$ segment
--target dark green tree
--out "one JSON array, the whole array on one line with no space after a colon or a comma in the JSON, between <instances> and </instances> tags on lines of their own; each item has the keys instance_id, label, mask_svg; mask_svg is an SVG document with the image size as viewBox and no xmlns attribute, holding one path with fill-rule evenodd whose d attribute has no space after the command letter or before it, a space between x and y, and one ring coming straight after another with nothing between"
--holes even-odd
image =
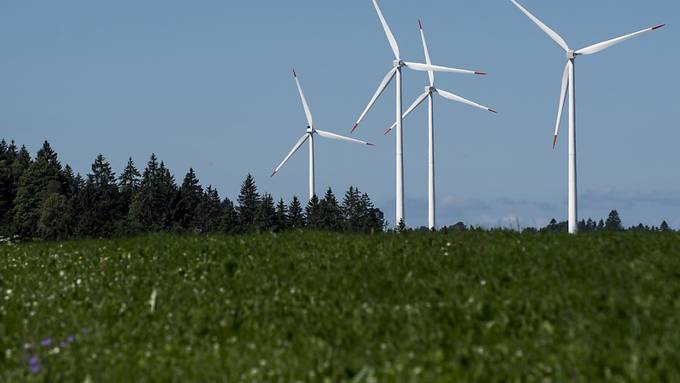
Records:
<instances>
[{"instance_id":1,"label":"dark green tree","mask_svg":"<svg viewBox=\"0 0 680 383\"><path fill-rule=\"evenodd\" d=\"M217 190L209 185L202 197L202 201L197 208L197 212L194 218L194 226L198 232L205 233L217 232L220 228L222 216L222 203Z\"/></svg>"},{"instance_id":2,"label":"dark green tree","mask_svg":"<svg viewBox=\"0 0 680 383\"><path fill-rule=\"evenodd\" d=\"M289 228L294 229L302 229L305 225L304 217L304 213L300 202L298 198L294 196L288 210L288 224Z\"/></svg>"},{"instance_id":3,"label":"dark green tree","mask_svg":"<svg viewBox=\"0 0 680 383\"><path fill-rule=\"evenodd\" d=\"M134 194L138 191L140 184L140 179L141 175L136 167L132 158L130 157L124 169L119 178L119 183L118 183L120 194L120 199L121 209L124 214L128 214Z\"/></svg>"},{"instance_id":4,"label":"dark green tree","mask_svg":"<svg viewBox=\"0 0 680 383\"><path fill-rule=\"evenodd\" d=\"M238 233L242 231L239 223L239 217L236 209L233 202L227 198L222 202L222 210L219 229L222 232L231 234Z\"/></svg>"},{"instance_id":5,"label":"dark green tree","mask_svg":"<svg viewBox=\"0 0 680 383\"><path fill-rule=\"evenodd\" d=\"M352 185L345 194L342 205L342 213L346 231L356 231L360 230L365 212L363 211L361 204L361 196L359 190Z\"/></svg>"},{"instance_id":6,"label":"dark green tree","mask_svg":"<svg viewBox=\"0 0 680 383\"><path fill-rule=\"evenodd\" d=\"M92 172L87 176L87 180L84 187L79 194L81 202L78 216L76 233L80 236L86 236L100 238L108 237L113 234L116 221L120 218L121 213L119 203L119 192L115 175L111 167L102 154L99 153L91 167Z\"/></svg>"},{"instance_id":7,"label":"dark green tree","mask_svg":"<svg viewBox=\"0 0 680 383\"><path fill-rule=\"evenodd\" d=\"M238 206L237 210L239 215L239 220L241 228L245 231L255 229L255 217L258 205L260 199L254 179L252 175L248 174L241 187L240 193L238 197Z\"/></svg>"},{"instance_id":8,"label":"dark green tree","mask_svg":"<svg viewBox=\"0 0 680 383\"><path fill-rule=\"evenodd\" d=\"M197 177L193 169L191 167L185 176L182 184L179 189L177 201L174 207L174 222L178 229L186 231L196 231L200 229L200 221L207 220L207 197L205 198L203 190ZM204 213L206 216L202 217L197 216L199 213L198 208L203 204L206 209Z\"/></svg>"},{"instance_id":9,"label":"dark green tree","mask_svg":"<svg viewBox=\"0 0 680 383\"><path fill-rule=\"evenodd\" d=\"M174 179L162 161L159 166L156 155L153 153L144 171L138 192L134 195L129 214L131 224L133 224L136 230L155 232L170 229L172 220L172 204L175 198L176 188L174 183Z\"/></svg>"},{"instance_id":10,"label":"dark green tree","mask_svg":"<svg viewBox=\"0 0 680 383\"><path fill-rule=\"evenodd\" d=\"M622 231L623 229L622 221L621 220L619 214L616 210L612 210L609 215L608 219L606 221L605 226L605 230L610 231Z\"/></svg>"},{"instance_id":11,"label":"dark green tree","mask_svg":"<svg viewBox=\"0 0 680 383\"><path fill-rule=\"evenodd\" d=\"M43 240L66 240L71 234L71 227L70 217L64 212L68 209L66 196L59 194L52 194L41 204L41 210L37 228L37 233Z\"/></svg>"},{"instance_id":12,"label":"dark green tree","mask_svg":"<svg viewBox=\"0 0 680 383\"><path fill-rule=\"evenodd\" d=\"M340 231L343 227L343 218L342 211L334 194L331 188L329 188L324 197L320 202L320 228L324 230L333 231Z\"/></svg>"},{"instance_id":13,"label":"dark green tree","mask_svg":"<svg viewBox=\"0 0 680 383\"><path fill-rule=\"evenodd\" d=\"M289 229L289 225L288 208L283 199L280 199L277 205L276 210L275 226L274 229L276 231L285 231Z\"/></svg>"},{"instance_id":14,"label":"dark green tree","mask_svg":"<svg viewBox=\"0 0 680 383\"><path fill-rule=\"evenodd\" d=\"M672 232L671 228L670 227L666 221L665 220L661 223L660 230L662 232L667 233Z\"/></svg>"},{"instance_id":15,"label":"dark green tree","mask_svg":"<svg viewBox=\"0 0 680 383\"><path fill-rule=\"evenodd\" d=\"M315 194L310 200L307 205L305 209L305 220L306 228L313 230L319 230L323 228L323 219L319 199Z\"/></svg>"},{"instance_id":16,"label":"dark green tree","mask_svg":"<svg viewBox=\"0 0 680 383\"><path fill-rule=\"evenodd\" d=\"M273 198L270 194L265 194L260 200L257 207L256 211L255 220L255 227L258 231L263 232L270 231L274 230L276 221L276 211Z\"/></svg>"},{"instance_id":17,"label":"dark green tree","mask_svg":"<svg viewBox=\"0 0 680 383\"><path fill-rule=\"evenodd\" d=\"M13 232L24 238L36 237L38 223L42 209L42 203L53 194L63 194L65 190L65 181L57 154L51 147L47 140L38 152L36 158L26 170L20 179L13 209Z\"/></svg>"}]
</instances>

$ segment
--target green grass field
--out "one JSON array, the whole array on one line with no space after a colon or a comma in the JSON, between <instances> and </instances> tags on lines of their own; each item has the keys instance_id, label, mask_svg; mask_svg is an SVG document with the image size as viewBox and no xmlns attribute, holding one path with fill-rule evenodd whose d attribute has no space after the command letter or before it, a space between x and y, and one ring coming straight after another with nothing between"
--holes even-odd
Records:
<instances>
[{"instance_id":1,"label":"green grass field","mask_svg":"<svg viewBox=\"0 0 680 383\"><path fill-rule=\"evenodd\" d=\"M502 233L421 234L365 236L304 233L282 235L224 236L150 236L136 239L0 246L0 381L73 382L502 382L667 382L680 381L680 236L671 234L525 235Z\"/></svg>"}]
</instances>

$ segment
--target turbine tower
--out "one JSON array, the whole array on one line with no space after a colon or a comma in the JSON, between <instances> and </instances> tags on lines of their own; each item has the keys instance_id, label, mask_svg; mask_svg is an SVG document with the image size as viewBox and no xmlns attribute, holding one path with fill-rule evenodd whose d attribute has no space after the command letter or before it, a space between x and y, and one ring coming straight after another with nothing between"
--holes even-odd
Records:
<instances>
[{"instance_id":1,"label":"turbine tower","mask_svg":"<svg viewBox=\"0 0 680 383\"><path fill-rule=\"evenodd\" d=\"M316 195L315 190L315 162L314 141L315 135L325 138L362 144L364 145L373 146L373 144L363 141L316 129L313 120L312 114L298 78L297 73L293 69L293 73L306 117L308 123L306 133L302 136L282 162L274 171L270 177L274 177L286 163L302 146L307 141L309 141L309 197L310 201Z\"/></svg>"},{"instance_id":2,"label":"turbine tower","mask_svg":"<svg viewBox=\"0 0 680 383\"><path fill-rule=\"evenodd\" d=\"M412 70L424 72L428 71L471 74L483 75L485 73L479 72L445 67L428 64L406 62L401 59L400 52L397 42L378 4L377 0L372 0L374 6L384 30L394 55L393 67L387 74L364 110L352 128L352 132L356 131L359 125L374 105L379 97L383 94L390 82L396 77L396 179L396 215L395 224L398 228L401 222L405 223L404 204L404 179L403 156L403 134L402 130L403 112L402 87L402 69L407 68Z\"/></svg>"},{"instance_id":3,"label":"turbine tower","mask_svg":"<svg viewBox=\"0 0 680 383\"><path fill-rule=\"evenodd\" d=\"M576 138L576 119L575 62L576 56L595 54L629 39L636 37L644 33L663 28L665 24L659 25L626 35L589 46L578 50L571 49L562 37L532 14L515 0L510 0L513 4L542 30L566 52L567 61L563 76L557 120L553 141L553 148L555 148L561 122L565 99L569 90L569 159L569 209L568 213L569 233L575 235L578 231L577 173Z\"/></svg>"},{"instance_id":4,"label":"turbine tower","mask_svg":"<svg viewBox=\"0 0 680 383\"><path fill-rule=\"evenodd\" d=\"M433 71L428 71L429 85L425 87L425 91L420 95L406 111L403 115L404 119L427 99L428 101L428 134L429 138L428 143L428 228L432 230L436 230L436 204L435 181L435 156L434 147L435 143L434 134L434 95L439 95L444 98L453 101L458 102L494 113L498 113L494 110L461 97L454 94L440 89L435 86L435 76ZM427 43L422 24L419 19L420 34L423 46L426 63L431 65L431 60ZM385 134L389 133L396 127L396 123L386 130Z\"/></svg>"}]
</instances>

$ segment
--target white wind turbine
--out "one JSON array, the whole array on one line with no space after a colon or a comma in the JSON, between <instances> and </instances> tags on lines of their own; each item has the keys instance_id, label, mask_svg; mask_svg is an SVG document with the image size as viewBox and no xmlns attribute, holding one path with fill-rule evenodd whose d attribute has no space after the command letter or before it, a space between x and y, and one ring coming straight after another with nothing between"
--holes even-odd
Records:
<instances>
[{"instance_id":1,"label":"white wind turbine","mask_svg":"<svg viewBox=\"0 0 680 383\"><path fill-rule=\"evenodd\" d=\"M429 138L428 155L428 226L432 230L436 229L436 210L435 187L435 164L434 141L434 95L437 94L448 100L458 102L484 110L495 113L496 111L487 107L435 87L435 77L433 71L428 71L429 85L425 87L425 91L420 95L406 111L403 115L404 119L427 99L429 115L428 118L428 133ZM426 63L431 65L431 60L428 47L422 24L419 20L419 25ZM396 123L386 130L385 134L389 133L396 127Z\"/></svg>"},{"instance_id":2,"label":"white wind turbine","mask_svg":"<svg viewBox=\"0 0 680 383\"><path fill-rule=\"evenodd\" d=\"M315 195L315 170L314 135L318 134L320 137L342 141L352 142L370 146L373 146L373 144L363 141L316 129L313 120L309 105L304 94L295 70L294 69L293 73L307 120L308 124L306 133L302 136L282 162L274 171L270 177L274 177L285 164L300 148L307 141L309 141L309 199L311 200Z\"/></svg>"},{"instance_id":3,"label":"white wind turbine","mask_svg":"<svg viewBox=\"0 0 680 383\"><path fill-rule=\"evenodd\" d=\"M645 29L626 35L599 43L577 50L571 49L563 38L533 15L515 0L511 0L513 4L562 48L567 52L567 62L563 76L557 120L553 142L553 148L555 147L562 118L562 114L566 95L569 89L569 196L569 233L574 234L578 232L577 175L576 158L576 124L575 81L575 60L577 56L594 54L627 40L648 32L662 28L665 24Z\"/></svg>"},{"instance_id":4,"label":"white wind turbine","mask_svg":"<svg viewBox=\"0 0 680 383\"><path fill-rule=\"evenodd\" d=\"M393 68L389 71L379 86L369 103L352 128L353 133L374 105L379 97L383 94L390 82L396 77L396 193L396 216L395 225L405 222L404 205L404 180L403 157L403 142L402 123L403 119L402 90L402 68L406 68L417 71L428 71L484 75L485 73L480 72L433 65L429 63L425 64L419 63L406 62L401 59L398 44L378 4L377 0L372 0L377 13L386 35L391 48L394 54Z\"/></svg>"}]
</instances>

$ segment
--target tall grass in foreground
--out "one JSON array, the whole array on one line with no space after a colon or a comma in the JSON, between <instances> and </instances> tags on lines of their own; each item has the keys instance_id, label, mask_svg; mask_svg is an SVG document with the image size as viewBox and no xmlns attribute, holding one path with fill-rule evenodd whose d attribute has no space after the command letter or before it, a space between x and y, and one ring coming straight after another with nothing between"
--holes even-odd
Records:
<instances>
[{"instance_id":1,"label":"tall grass in foreground","mask_svg":"<svg viewBox=\"0 0 680 383\"><path fill-rule=\"evenodd\" d=\"M204 382L319 381L507 382L680 381L680 235L668 234L525 235L506 233L421 234L361 236L314 233L291 233L283 235L221 236L151 236L122 240L21 244L0 247L0 382Z\"/></svg>"}]
</instances>

